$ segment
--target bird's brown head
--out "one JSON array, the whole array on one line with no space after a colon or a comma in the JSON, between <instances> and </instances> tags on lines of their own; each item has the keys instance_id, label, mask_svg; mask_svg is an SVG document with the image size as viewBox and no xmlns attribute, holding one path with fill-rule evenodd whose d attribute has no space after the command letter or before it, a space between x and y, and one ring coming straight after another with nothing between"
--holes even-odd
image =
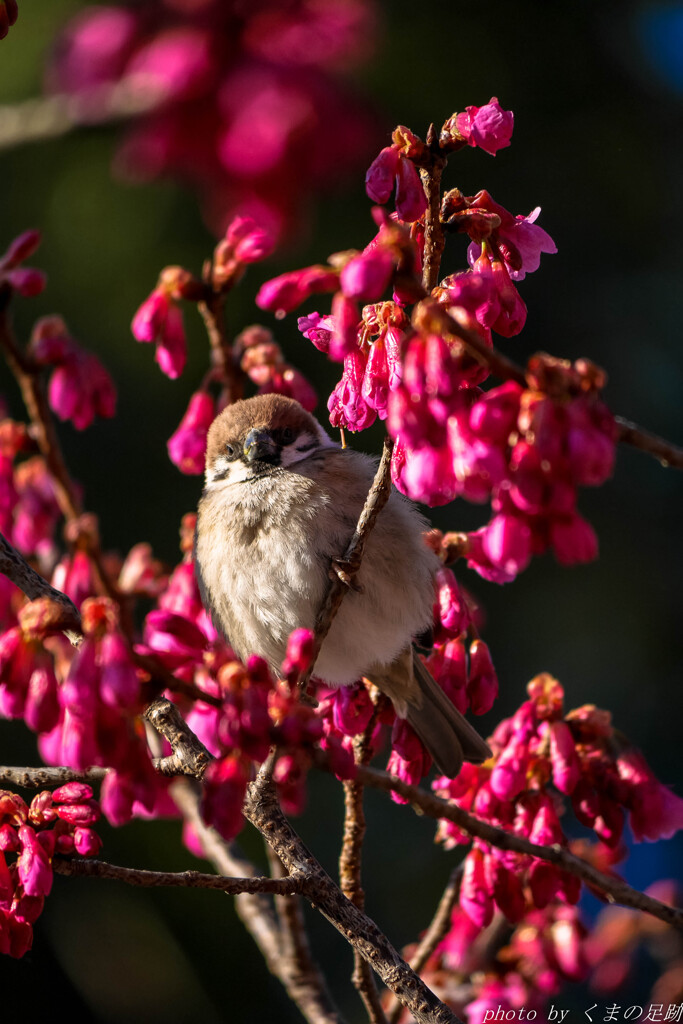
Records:
<instances>
[{"instance_id":1,"label":"bird's brown head","mask_svg":"<svg viewBox=\"0 0 683 1024\"><path fill-rule=\"evenodd\" d=\"M230 483L245 481L304 460L323 448L336 446L315 419L295 400L277 394L269 394L235 402L222 411L209 428L206 458L206 486L219 482Z\"/></svg>"}]
</instances>

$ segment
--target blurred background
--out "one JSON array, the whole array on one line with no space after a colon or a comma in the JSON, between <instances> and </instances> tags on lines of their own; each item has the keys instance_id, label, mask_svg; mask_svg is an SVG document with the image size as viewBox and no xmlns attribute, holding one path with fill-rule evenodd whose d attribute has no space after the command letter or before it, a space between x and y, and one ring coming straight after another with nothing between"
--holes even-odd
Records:
<instances>
[{"instance_id":1,"label":"blurred background","mask_svg":"<svg viewBox=\"0 0 683 1024\"><path fill-rule=\"evenodd\" d=\"M104 9L72 0L19 0L19 19L0 46L0 248L27 227L39 227L45 240L32 263L48 271L48 288L40 298L15 302L17 335L25 341L36 316L59 312L79 341L99 356L118 382L118 415L79 434L68 425L60 431L68 464L85 489L85 506L99 512L104 546L124 554L139 540L150 540L158 558L177 563L179 517L196 507L201 478L182 476L168 459L165 447L206 367L207 343L198 317L186 316L190 337L189 365L179 382L160 375L150 346L138 345L130 333L131 317L167 263L199 271L231 209L254 210L280 232L281 247L265 264L253 267L227 307L232 332L258 320L273 328L286 356L320 388L319 417L338 374L297 332L295 315L278 322L252 305L258 285L278 272L325 260L329 252L364 246L374 233L364 188L364 170L400 122L424 137L429 124L494 96L516 115L512 145L494 158L469 148L450 161L445 184L469 195L484 187L515 215L542 205L541 223L559 246L519 288L530 311L524 333L499 345L519 363L538 349L571 359L587 355L609 372L606 400L614 411L671 440L682 442L683 188L683 3L577 1L570 5L492 0L485 5L398 0L331 0L315 4L195 0L143 0L109 9L108 20L89 21ZM502 693L483 730L520 705L527 680L544 669L562 680L569 708L588 702L612 709L616 725L641 748L661 780L681 789L680 690L682 476L625 447L619 452L614 479L598 491L583 490L579 508L597 529L602 553L597 563L566 570L544 555L505 589L459 568L459 577L481 603ZM203 892L126 890L114 883L59 878L36 927L34 950L21 961L1 960L3 1013L36 1022L60 1002L82 1022L298 1020L300 1016L268 973L224 896ZM367 909L399 948L425 929L454 861L430 842L435 826L368 793ZM139 76L173 66L174 26L212 26L226 43L209 67L196 34L195 62L155 82L166 106L150 123L113 109L100 88L119 80L124 61ZM198 865L182 846L177 822L103 830L106 857L116 863L171 870ZM300 832L333 874L339 846L343 800L338 785L317 778ZM348 946L311 913L316 951L350 1020L363 1019L348 979L352 966ZM673 841L634 848L624 873L636 887L679 874L683 844ZM37 764L34 740L19 724L0 722L3 764ZM429 514L442 529L470 529L485 522L487 509L457 503ZM81 98L76 127L39 98L66 91ZM620 997L643 1002L655 968L643 961ZM19 396L3 364L0 387L13 414L21 417ZM464 267L465 241L453 238L444 271ZM376 427L352 443L379 452L381 432ZM263 858L259 842L246 831L240 839L253 858ZM580 1009L592 1003L578 990L561 1004ZM207 97L207 83L218 73L222 89ZM299 30L301 8L319 12ZM219 140L216 117L230 126ZM325 300L305 307L326 311Z\"/></svg>"}]
</instances>

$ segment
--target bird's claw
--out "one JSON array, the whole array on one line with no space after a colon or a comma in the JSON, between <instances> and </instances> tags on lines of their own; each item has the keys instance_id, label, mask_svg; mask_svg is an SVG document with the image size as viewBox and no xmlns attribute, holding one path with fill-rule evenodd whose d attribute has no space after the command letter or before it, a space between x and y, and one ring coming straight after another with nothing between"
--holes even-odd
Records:
<instances>
[{"instance_id":1,"label":"bird's claw","mask_svg":"<svg viewBox=\"0 0 683 1024\"><path fill-rule=\"evenodd\" d=\"M347 587L358 593L362 593L365 589L355 578L359 566L350 561L340 558L338 559L333 559L329 573L330 578L334 580L337 578Z\"/></svg>"}]
</instances>

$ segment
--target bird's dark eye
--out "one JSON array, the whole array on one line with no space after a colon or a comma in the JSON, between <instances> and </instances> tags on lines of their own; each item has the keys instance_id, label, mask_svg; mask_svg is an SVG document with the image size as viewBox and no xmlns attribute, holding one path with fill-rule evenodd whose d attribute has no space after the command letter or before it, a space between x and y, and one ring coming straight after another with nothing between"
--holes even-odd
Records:
<instances>
[{"instance_id":1,"label":"bird's dark eye","mask_svg":"<svg viewBox=\"0 0 683 1024\"><path fill-rule=\"evenodd\" d=\"M286 444L290 443L294 438L294 431L290 428L284 428L282 435L283 442Z\"/></svg>"},{"instance_id":2,"label":"bird's dark eye","mask_svg":"<svg viewBox=\"0 0 683 1024\"><path fill-rule=\"evenodd\" d=\"M225 448L226 453L229 459L230 458L234 457L235 453L235 449L233 445L226 443Z\"/></svg>"}]
</instances>

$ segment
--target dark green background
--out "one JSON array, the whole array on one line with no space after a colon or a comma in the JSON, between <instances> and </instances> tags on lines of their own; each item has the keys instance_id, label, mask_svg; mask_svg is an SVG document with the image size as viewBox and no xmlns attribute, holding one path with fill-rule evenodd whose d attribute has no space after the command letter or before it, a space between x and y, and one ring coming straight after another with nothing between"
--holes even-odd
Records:
<instances>
[{"instance_id":1,"label":"dark green background","mask_svg":"<svg viewBox=\"0 0 683 1024\"><path fill-rule=\"evenodd\" d=\"M420 133L470 103L483 104L493 93L517 116L512 146L494 158L469 149L451 162L445 183L470 194L484 186L514 214L542 205L541 223L559 246L519 288L530 312L523 336L500 344L518 362L539 348L567 358L588 356L609 370L608 402L613 410L669 438L681 440L681 258L683 146L681 92L666 71L671 55L680 78L680 49L671 31L648 49L653 18L682 15L680 4L490 2L484 5L384 0L382 35L375 58L356 74L355 85L377 109L377 151L398 122ZM67 425L60 431L69 467L85 486L86 506L99 511L104 544L123 553L137 540L150 540L159 556L175 564L179 517L196 505L201 480L181 476L167 459L165 445L206 365L206 345L199 322L192 322L189 367L179 383L166 380L153 362L151 347L136 344L128 330L132 313L168 262L198 270L212 243L192 194L169 182L133 187L113 180L109 169L117 130L94 128L52 141L0 153L0 246L27 227L40 227L45 240L34 262L48 271L49 287L41 298L16 303L16 330L25 339L35 316L59 311L77 337L101 357L119 383L119 415L80 434ZM465 571L460 577L483 603L488 617L485 631L500 675L501 697L487 727L520 704L527 679L543 669L559 676L570 708L589 701L612 709L616 724L641 747L663 781L680 784L681 476L638 452L620 450L614 479L598 491L584 491L579 505L598 530L600 561L568 571L547 556L538 560L512 585L500 589ZM58 1004L84 1022L300 1020L268 975L224 896L209 893L132 891L114 884L58 879L36 931L35 950L20 962L2 961L2 1014L36 1021ZM433 825L368 794L369 838L365 864L369 911L398 946L414 938L429 918L454 859L432 845ZM273 320L253 307L254 292L265 277L366 243L373 233L361 170L345 192L311 202L310 226L290 249L251 271L228 309L232 329ZM43 52L57 30L82 4L60 0L20 0L20 20L0 46L0 103L14 103L39 93ZM196 864L180 845L176 823L138 824L123 830L104 829L106 856L116 863L172 869ZM329 780L314 780L302 834L333 872L341 827L341 795ZM317 952L351 1021L363 1018L347 980L352 960L345 944L313 916ZM292 316L275 328L286 355L329 392L337 373L299 336ZM676 872L682 846L674 842L636 848L626 874L638 886ZM0 723L3 763L31 763L36 756L32 739L18 724ZM442 528L468 529L484 522L485 509L456 503L431 517ZM646 963L633 972L633 1003L647 996L650 969ZM3 366L0 388L19 415L17 394ZM455 239L446 270L464 265L464 243ZM595 1001L579 995L555 1003L580 1009ZM379 450L378 431L353 442ZM245 833L245 846L260 859L259 842Z\"/></svg>"}]
</instances>

